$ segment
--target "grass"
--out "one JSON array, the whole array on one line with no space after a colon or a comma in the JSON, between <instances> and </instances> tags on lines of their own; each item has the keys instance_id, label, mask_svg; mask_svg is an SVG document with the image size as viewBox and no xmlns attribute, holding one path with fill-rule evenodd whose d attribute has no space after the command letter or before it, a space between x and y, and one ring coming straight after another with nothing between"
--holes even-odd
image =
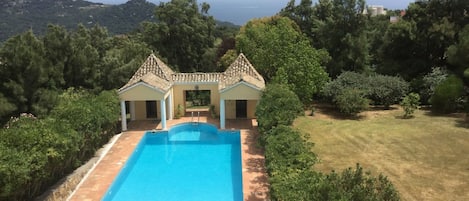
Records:
<instances>
[{"instance_id":1,"label":"grass","mask_svg":"<svg viewBox=\"0 0 469 201\"><path fill-rule=\"evenodd\" d=\"M321 162L315 165L316 169L323 172L329 172L334 169L340 171L348 167L354 167L358 163L375 174L382 173L391 180L400 193L402 200L432 200L436 201L457 200L469 200L469 130L466 126L461 115L457 116L433 116L427 111L417 111L412 119L402 119L403 111L398 109L383 111L370 111L363 113L361 118L357 120L344 119L318 107L314 116L299 117L295 122L293 126L310 135L310 141L315 143L313 150L318 156Z\"/></svg>"}]
</instances>

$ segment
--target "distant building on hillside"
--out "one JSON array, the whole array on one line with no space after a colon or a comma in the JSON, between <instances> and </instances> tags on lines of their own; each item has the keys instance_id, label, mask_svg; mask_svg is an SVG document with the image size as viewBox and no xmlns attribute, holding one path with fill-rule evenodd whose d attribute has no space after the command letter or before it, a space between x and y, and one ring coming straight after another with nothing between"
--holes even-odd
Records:
<instances>
[{"instance_id":1,"label":"distant building on hillside","mask_svg":"<svg viewBox=\"0 0 469 201\"><path fill-rule=\"evenodd\" d=\"M400 16L390 16L390 21L391 23L395 23L399 21L404 15L405 17L406 11L407 10L402 10L399 15Z\"/></svg>"},{"instance_id":2,"label":"distant building on hillside","mask_svg":"<svg viewBox=\"0 0 469 201\"><path fill-rule=\"evenodd\" d=\"M372 16L382 15L386 15L387 12L386 11L384 8L384 6L380 5L369 5L371 6L366 6L368 7L364 9L363 14L367 15L368 13Z\"/></svg>"}]
</instances>

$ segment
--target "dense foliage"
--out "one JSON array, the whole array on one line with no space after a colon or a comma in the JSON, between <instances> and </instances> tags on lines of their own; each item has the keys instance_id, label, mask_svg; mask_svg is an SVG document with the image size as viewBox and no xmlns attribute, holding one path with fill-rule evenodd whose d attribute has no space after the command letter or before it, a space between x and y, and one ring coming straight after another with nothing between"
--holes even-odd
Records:
<instances>
[{"instance_id":1,"label":"dense foliage","mask_svg":"<svg viewBox=\"0 0 469 201\"><path fill-rule=\"evenodd\" d=\"M356 116L359 113L367 109L369 104L369 103L368 99L366 99L363 91L359 89L348 88L350 89L345 89L340 92L334 99L334 102L338 108L340 112L346 115L352 116Z\"/></svg>"},{"instance_id":2,"label":"dense foliage","mask_svg":"<svg viewBox=\"0 0 469 201\"><path fill-rule=\"evenodd\" d=\"M53 109L53 114L42 118L37 118L31 115L24 114L17 118L13 118L7 123L7 127L0 130L0 185L0 200L31 200L44 191L44 190L93 156L94 152L106 142L116 133L119 111L118 98L115 92L104 91L98 95L93 95L84 91L69 90L60 96L59 105Z\"/></svg>"},{"instance_id":3,"label":"dense foliage","mask_svg":"<svg viewBox=\"0 0 469 201\"><path fill-rule=\"evenodd\" d=\"M428 0L412 2L405 12L388 10L388 15L376 16L364 14L365 0L321 0L315 5L312 0L290 1L278 16L250 21L240 30L240 34L235 37L237 30L216 25L213 17L208 14L210 7L207 3L198 4L196 0L173 0L154 5L142 0L133 0L119 6L102 6L83 1L26 1L11 0L1 2L0 18L5 20L0 23L0 125L21 113L31 113L38 118L20 117L9 122L9 128L0 130L0 199L17 200L29 199L94 153L97 147L104 143L115 128L117 102L114 92L101 92L121 87L152 51L177 70L185 72L204 71L223 71L241 51L245 54L268 82L277 83L266 87L256 113L266 149L266 157L271 183L272 200L395 200L397 195L391 184L383 177L375 178L363 173L360 167L326 175L314 171L310 168L317 160L301 134L288 127L303 110L302 104L310 104L320 91L344 113L355 114L365 108L368 102L386 107L399 101L409 90L409 81L414 92L418 92L423 103L431 103L434 112L453 112L461 106L461 100L467 100L464 88L467 83L468 67L469 3L465 0ZM402 103L408 116L415 107L417 94L410 93ZM43 20L49 16L61 16L48 22L62 25L47 25ZM397 22L388 22L391 16L397 17ZM5 35L17 34L6 40ZM143 19L148 21L136 27ZM68 88L84 89L75 91ZM117 33L126 34L113 37Z\"/></svg>"},{"instance_id":4,"label":"dense foliage","mask_svg":"<svg viewBox=\"0 0 469 201\"><path fill-rule=\"evenodd\" d=\"M275 126L266 127L265 121L270 119L275 116L286 116L290 115L294 119L300 114L291 112L293 111L278 108L279 105L287 106L288 105L300 104L298 100L274 96L278 90L289 90L285 87L280 85L270 85L263 94L261 102L256 110L261 131L261 143L265 148L266 169L269 176L270 190L270 196L271 200L354 200L358 201L365 200L381 201L382 200L399 200L398 193L389 180L383 174L376 177L367 172L363 172L363 169L357 164L356 169L349 168L345 170L340 174L333 172L329 174L324 174L316 171L312 168L318 160L315 154L311 151L312 145L302 133L296 130L291 127L292 121L277 121ZM294 95L291 91L287 95ZM280 99L271 99L275 97Z\"/></svg>"},{"instance_id":5,"label":"dense foliage","mask_svg":"<svg viewBox=\"0 0 469 201\"><path fill-rule=\"evenodd\" d=\"M427 74L423 76L422 80L421 89L418 90L419 93L421 98L422 99L424 104L430 102L430 98L434 95L435 90L440 83L444 81L448 77L448 73L443 69L438 67L432 69L432 71Z\"/></svg>"},{"instance_id":6,"label":"dense foliage","mask_svg":"<svg viewBox=\"0 0 469 201\"><path fill-rule=\"evenodd\" d=\"M2 0L0 3L0 34L0 43L15 35L26 31L31 30L38 35L43 35L47 30L47 25L51 23L63 26L68 30L74 29L78 23L84 24L90 27L99 25L107 28L111 35L115 35L128 34L136 30L142 22L146 21L151 22L157 21L154 12L157 5L147 0L129 0L117 5L105 5L82 0L43 0L39 1L29 0ZM229 22L216 21L219 28L226 29L217 33L223 34L228 29L239 29L239 26Z\"/></svg>"},{"instance_id":7,"label":"dense foliage","mask_svg":"<svg viewBox=\"0 0 469 201\"><path fill-rule=\"evenodd\" d=\"M262 133L263 132L267 131L277 126L282 125L291 125L295 118L299 115L303 114L303 109L302 104L298 98L295 93L290 90L286 86L278 84L271 84L267 85L262 94L261 99L257 107L255 113L257 118L259 129Z\"/></svg>"},{"instance_id":8,"label":"dense foliage","mask_svg":"<svg viewBox=\"0 0 469 201\"><path fill-rule=\"evenodd\" d=\"M389 76L376 74L368 77L369 81L369 86L370 90L368 95L367 95L370 100L372 100L374 105L381 105L387 108L391 105L399 102L405 94L407 94L409 90L409 83L408 83L400 77Z\"/></svg>"},{"instance_id":9,"label":"dense foliage","mask_svg":"<svg viewBox=\"0 0 469 201\"><path fill-rule=\"evenodd\" d=\"M462 98L463 93L464 89L463 83L461 79L453 75L447 78L437 86L433 95L430 100L432 106L432 110L438 113L448 113L455 112L459 105L458 103Z\"/></svg>"},{"instance_id":10,"label":"dense foliage","mask_svg":"<svg viewBox=\"0 0 469 201\"><path fill-rule=\"evenodd\" d=\"M327 65L327 72L333 77L337 76L343 71L350 71L363 72L369 67L369 49L366 36L366 28L367 20L366 16L361 14L365 7L365 0L324 0L313 6L311 0L301 0L297 6L294 0L290 0L286 7L279 14L289 17L293 20L301 27L301 31L309 37L313 46L319 49L326 49L329 54L332 58Z\"/></svg>"},{"instance_id":11,"label":"dense foliage","mask_svg":"<svg viewBox=\"0 0 469 201\"><path fill-rule=\"evenodd\" d=\"M344 72L334 80L325 85L323 92L324 96L328 97L332 102L336 104L340 111L348 115L354 115L367 108L368 101L366 99L370 100L372 104L383 106L387 108L391 105L399 102L405 94L407 94L409 89L409 85L406 81L399 77L395 77L377 74L367 75L354 72Z\"/></svg>"},{"instance_id":12,"label":"dense foliage","mask_svg":"<svg viewBox=\"0 0 469 201\"><path fill-rule=\"evenodd\" d=\"M329 58L328 53L322 50L317 50L311 46L308 38L303 35L296 24L291 20L285 17L274 16L274 17L252 20L242 27L236 38L237 42L237 49L245 54L264 78L268 81L275 80L281 80L282 84L287 84L296 94L304 104L310 104L314 95L319 92L328 79L328 76L324 69L323 65L328 62Z\"/></svg>"},{"instance_id":13,"label":"dense foliage","mask_svg":"<svg viewBox=\"0 0 469 201\"><path fill-rule=\"evenodd\" d=\"M14 0L3 0L0 4L0 18L2 23L0 23L0 42L4 41L8 38L19 33L32 29L36 34L43 35L47 29L47 24L52 23L66 27L68 29L73 29L79 23L90 25L90 27L98 24L107 27L112 34L124 34L134 30L143 21L154 21L153 12L156 5L144 0L132 0L120 5L105 5L82 0L59 0L24 1Z\"/></svg>"},{"instance_id":14,"label":"dense foliage","mask_svg":"<svg viewBox=\"0 0 469 201\"><path fill-rule=\"evenodd\" d=\"M90 89L95 91L115 89L121 87L137 69L150 52L146 45L141 42L126 37L117 37L111 38L103 27L96 26L89 29L79 24L77 31L69 32L64 27L49 25L44 37L36 37L31 31L9 38L0 48L0 77L5 78L1 80L0 89L3 96L0 95L0 100L6 104L0 104L0 124L6 122L10 117L20 113L32 113L39 117L48 113L57 103L59 93L70 87Z\"/></svg>"},{"instance_id":15,"label":"dense foliage","mask_svg":"<svg viewBox=\"0 0 469 201\"><path fill-rule=\"evenodd\" d=\"M201 4L200 9L196 0L172 0L168 2L160 2L155 11L155 16L159 21L154 23L148 22L143 25L144 33L144 41L155 49L159 51L162 56L166 58L171 65L183 72L190 72L204 70L202 65L203 55L214 46L214 41L215 21L213 17L207 14L211 5L205 3Z\"/></svg>"},{"instance_id":16,"label":"dense foliage","mask_svg":"<svg viewBox=\"0 0 469 201\"><path fill-rule=\"evenodd\" d=\"M463 79L464 84L469 81L463 75L468 67L468 32L469 16L467 12L469 8L469 2L462 0L447 1L433 0L417 1L409 4L406 10L387 10L387 14L374 16L369 9L366 15L365 1L347 0L321 0L315 4L310 0L291 1L281 10L280 15L288 17L297 23L301 30L309 39L314 48L323 48L327 50L332 59L327 64L327 71L333 78L346 71L369 74L374 73L400 77L411 83L414 92L418 92L424 104L428 103L435 87L434 83L441 78L432 69L439 67ZM379 90L383 90L389 98L381 97L382 93L374 94L374 98L384 98L378 101L372 100L372 104L381 104L385 106L400 99L384 86ZM430 87L428 77L432 72L434 76ZM396 20L391 22L391 17Z\"/></svg>"}]
</instances>

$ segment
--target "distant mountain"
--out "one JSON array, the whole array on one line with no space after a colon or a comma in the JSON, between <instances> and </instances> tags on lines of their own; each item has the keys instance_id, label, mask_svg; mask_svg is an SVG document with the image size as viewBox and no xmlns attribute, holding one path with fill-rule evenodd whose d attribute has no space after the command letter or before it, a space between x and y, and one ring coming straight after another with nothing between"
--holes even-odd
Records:
<instances>
[{"instance_id":1,"label":"distant mountain","mask_svg":"<svg viewBox=\"0 0 469 201\"><path fill-rule=\"evenodd\" d=\"M153 16L156 5L144 0L130 0L124 4L116 5L107 5L100 3L94 3L82 0L0 0L0 42L4 41L14 35L32 29L35 34L42 35L45 31L49 23L62 25L68 29L75 29L79 23L88 26L93 26L95 23L107 28L110 34L123 34L131 31L138 27L141 22L146 21L156 21ZM237 26L235 24L224 22L217 22L222 26Z\"/></svg>"}]
</instances>

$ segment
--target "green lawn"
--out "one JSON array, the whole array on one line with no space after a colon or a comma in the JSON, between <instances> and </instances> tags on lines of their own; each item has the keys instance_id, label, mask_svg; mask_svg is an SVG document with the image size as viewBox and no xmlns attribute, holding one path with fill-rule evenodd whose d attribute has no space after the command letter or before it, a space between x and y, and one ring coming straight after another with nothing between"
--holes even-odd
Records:
<instances>
[{"instance_id":1,"label":"green lawn","mask_svg":"<svg viewBox=\"0 0 469 201\"><path fill-rule=\"evenodd\" d=\"M414 119L401 119L403 111L397 109L385 111L369 111L362 114L364 117L357 120L351 120L340 118L322 110L318 109L314 116L299 117L293 125L311 136L310 140L315 143L313 150L322 161L314 167L322 172L328 172L333 169L341 170L347 167L354 167L356 163L360 163L364 168L375 173L382 172L391 180L399 191L403 200L469 200L469 130L463 121L462 115L444 116L432 116L426 111L417 111Z\"/></svg>"}]
</instances>

